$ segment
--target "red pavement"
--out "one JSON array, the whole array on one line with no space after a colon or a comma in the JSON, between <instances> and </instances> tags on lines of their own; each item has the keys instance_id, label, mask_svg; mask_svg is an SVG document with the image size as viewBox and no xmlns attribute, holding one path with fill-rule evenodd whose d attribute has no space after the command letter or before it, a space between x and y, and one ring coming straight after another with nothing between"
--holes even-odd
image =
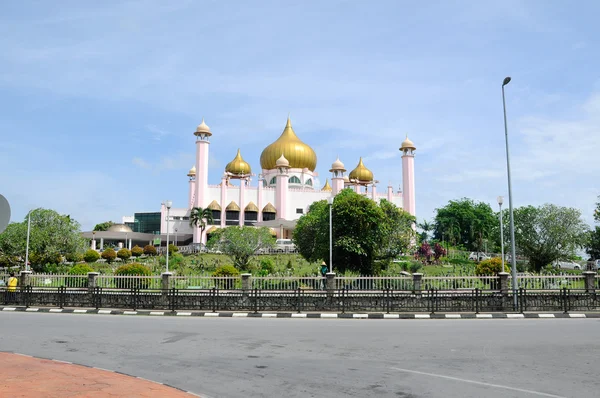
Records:
<instances>
[{"instance_id":1,"label":"red pavement","mask_svg":"<svg viewBox=\"0 0 600 398\"><path fill-rule=\"evenodd\" d=\"M0 352L0 397L64 398L69 397L160 397L189 398L194 396L184 392L167 386L125 375L78 365L64 363L14 354Z\"/></svg>"}]
</instances>

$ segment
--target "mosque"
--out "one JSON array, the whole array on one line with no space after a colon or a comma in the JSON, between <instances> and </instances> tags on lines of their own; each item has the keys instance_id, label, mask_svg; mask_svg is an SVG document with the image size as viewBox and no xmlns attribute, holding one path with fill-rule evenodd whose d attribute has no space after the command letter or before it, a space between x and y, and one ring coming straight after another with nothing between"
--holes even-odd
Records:
<instances>
[{"instance_id":1,"label":"mosque","mask_svg":"<svg viewBox=\"0 0 600 398\"><path fill-rule=\"evenodd\" d=\"M297 136L288 117L287 122L280 137L263 150L260 159L261 170L257 174L253 172L249 163L245 161L239 148L231 161L226 166L219 185L208 185L208 171L211 130L203 120L193 133L196 137L196 164L188 171L188 199L186 208L168 208L162 203L160 213L137 213L133 216L123 217L123 222L134 234L142 232L167 235L167 212L169 216L169 228L170 240L178 239L182 242L205 243L209 234L219 228L235 225L271 227L272 234L280 238L291 238L296 221L305 213L313 202L327 199L334 196L344 188L349 188L376 201L384 198L415 216L414 155L417 147L407 138L401 143L402 161L402 190L395 192L390 184L384 192L377 191L377 180L360 157L355 168L348 173L344 164L338 157L331 165L329 176L322 187L316 185L318 175L316 171L317 157L314 150ZM201 229L189 225L190 212L193 207L209 208L213 219L201 234ZM154 231L140 229L138 225L145 215L154 214ZM256 175L256 185L251 183Z\"/></svg>"}]
</instances>

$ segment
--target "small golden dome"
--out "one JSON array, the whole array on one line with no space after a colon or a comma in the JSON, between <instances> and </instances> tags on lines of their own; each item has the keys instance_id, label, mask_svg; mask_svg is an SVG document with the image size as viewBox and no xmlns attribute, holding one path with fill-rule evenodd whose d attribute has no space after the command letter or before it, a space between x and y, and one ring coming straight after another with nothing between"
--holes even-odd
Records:
<instances>
[{"instance_id":1,"label":"small golden dome","mask_svg":"<svg viewBox=\"0 0 600 398\"><path fill-rule=\"evenodd\" d=\"M277 140L265 148L261 155L260 161L262 169L270 170L277 167L276 162L282 154L289 162L289 167L302 169L306 168L312 171L316 170L317 158L313 149L301 141L296 135L291 125L291 122L288 116L286 125L282 134Z\"/></svg>"},{"instance_id":2,"label":"small golden dome","mask_svg":"<svg viewBox=\"0 0 600 398\"><path fill-rule=\"evenodd\" d=\"M349 179L348 175L346 175L343 177L343 181L346 183L349 183Z\"/></svg>"},{"instance_id":3,"label":"small golden dome","mask_svg":"<svg viewBox=\"0 0 600 398\"><path fill-rule=\"evenodd\" d=\"M194 165L189 171L187 175L187 176L192 177L196 176L196 168Z\"/></svg>"},{"instance_id":4,"label":"small golden dome","mask_svg":"<svg viewBox=\"0 0 600 398\"><path fill-rule=\"evenodd\" d=\"M279 167L288 168L290 167L290 165L289 161L285 158L283 154L282 154L280 158L277 159L276 163L276 167L281 168Z\"/></svg>"},{"instance_id":5,"label":"small golden dome","mask_svg":"<svg viewBox=\"0 0 600 398\"><path fill-rule=\"evenodd\" d=\"M407 135L405 140L402 142L400 150L402 151L406 149L411 149L415 152L416 148L414 144L408 137L408 135Z\"/></svg>"},{"instance_id":6,"label":"small golden dome","mask_svg":"<svg viewBox=\"0 0 600 398\"><path fill-rule=\"evenodd\" d=\"M330 170L329 171L331 172L336 171L340 171L345 172L346 170L344 165L340 160L338 155L337 160L333 162Z\"/></svg>"},{"instance_id":7,"label":"small golden dome","mask_svg":"<svg viewBox=\"0 0 600 398\"><path fill-rule=\"evenodd\" d=\"M332 187L330 185L328 179L326 179L326 183L325 184L321 190L322 191L330 191L328 192L332 191Z\"/></svg>"},{"instance_id":8,"label":"small golden dome","mask_svg":"<svg viewBox=\"0 0 600 398\"><path fill-rule=\"evenodd\" d=\"M242 158L240 151L238 148L237 154L233 160L226 165L225 171L232 174L237 175L246 175L251 173L251 168L249 164Z\"/></svg>"},{"instance_id":9,"label":"small golden dome","mask_svg":"<svg viewBox=\"0 0 600 398\"><path fill-rule=\"evenodd\" d=\"M248 212L258 212L259 210L257 206L251 201L251 203L250 201L246 207L245 206L245 211Z\"/></svg>"},{"instance_id":10,"label":"small golden dome","mask_svg":"<svg viewBox=\"0 0 600 398\"><path fill-rule=\"evenodd\" d=\"M232 201L226 208L226 211L240 211L240 207L234 202L236 201Z\"/></svg>"},{"instance_id":11,"label":"small golden dome","mask_svg":"<svg viewBox=\"0 0 600 398\"><path fill-rule=\"evenodd\" d=\"M262 212L265 213L276 213L276 209L270 202L263 208Z\"/></svg>"},{"instance_id":12,"label":"small golden dome","mask_svg":"<svg viewBox=\"0 0 600 398\"><path fill-rule=\"evenodd\" d=\"M367 168L364 165L361 157L358 164L356 168L350 172L349 177L350 180L354 179L359 181L360 182L369 182L373 181L373 173Z\"/></svg>"},{"instance_id":13,"label":"small golden dome","mask_svg":"<svg viewBox=\"0 0 600 398\"><path fill-rule=\"evenodd\" d=\"M222 210L220 205L219 204L216 200L214 200L206 207L210 210L216 211L220 211Z\"/></svg>"},{"instance_id":14,"label":"small golden dome","mask_svg":"<svg viewBox=\"0 0 600 398\"><path fill-rule=\"evenodd\" d=\"M199 136L200 134L204 134L208 136L211 136L212 134L208 125L207 126L205 122L203 117L201 124L197 126L196 130L194 133L194 135Z\"/></svg>"}]
</instances>

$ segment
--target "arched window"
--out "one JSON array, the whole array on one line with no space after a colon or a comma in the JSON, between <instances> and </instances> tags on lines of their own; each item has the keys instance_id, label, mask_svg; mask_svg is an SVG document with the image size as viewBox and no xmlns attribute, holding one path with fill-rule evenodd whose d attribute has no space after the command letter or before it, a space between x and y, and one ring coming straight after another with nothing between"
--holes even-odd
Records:
<instances>
[{"instance_id":1,"label":"arched window","mask_svg":"<svg viewBox=\"0 0 600 398\"><path fill-rule=\"evenodd\" d=\"M266 179L262 179L263 185L263 186L267 186L267 182Z\"/></svg>"},{"instance_id":2,"label":"arched window","mask_svg":"<svg viewBox=\"0 0 600 398\"><path fill-rule=\"evenodd\" d=\"M312 179L309 178L306 182L306 185L312 186L313 184Z\"/></svg>"},{"instance_id":3,"label":"arched window","mask_svg":"<svg viewBox=\"0 0 600 398\"><path fill-rule=\"evenodd\" d=\"M301 183L300 179L296 176L292 176L289 180L289 183L295 184L299 184Z\"/></svg>"},{"instance_id":4,"label":"arched window","mask_svg":"<svg viewBox=\"0 0 600 398\"><path fill-rule=\"evenodd\" d=\"M270 181L269 185L276 185L276 177L273 177Z\"/></svg>"}]
</instances>

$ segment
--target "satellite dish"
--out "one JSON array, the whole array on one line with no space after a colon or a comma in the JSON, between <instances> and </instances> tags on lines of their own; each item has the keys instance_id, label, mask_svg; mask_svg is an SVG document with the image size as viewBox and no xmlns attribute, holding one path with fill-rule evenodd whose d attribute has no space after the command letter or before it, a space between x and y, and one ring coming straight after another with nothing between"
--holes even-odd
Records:
<instances>
[{"instance_id":1,"label":"satellite dish","mask_svg":"<svg viewBox=\"0 0 600 398\"><path fill-rule=\"evenodd\" d=\"M8 201L4 196L0 194L0 233L1 233L5 230L8 225L10 221L11 209Z\"/></svg>"}]
</instances>

